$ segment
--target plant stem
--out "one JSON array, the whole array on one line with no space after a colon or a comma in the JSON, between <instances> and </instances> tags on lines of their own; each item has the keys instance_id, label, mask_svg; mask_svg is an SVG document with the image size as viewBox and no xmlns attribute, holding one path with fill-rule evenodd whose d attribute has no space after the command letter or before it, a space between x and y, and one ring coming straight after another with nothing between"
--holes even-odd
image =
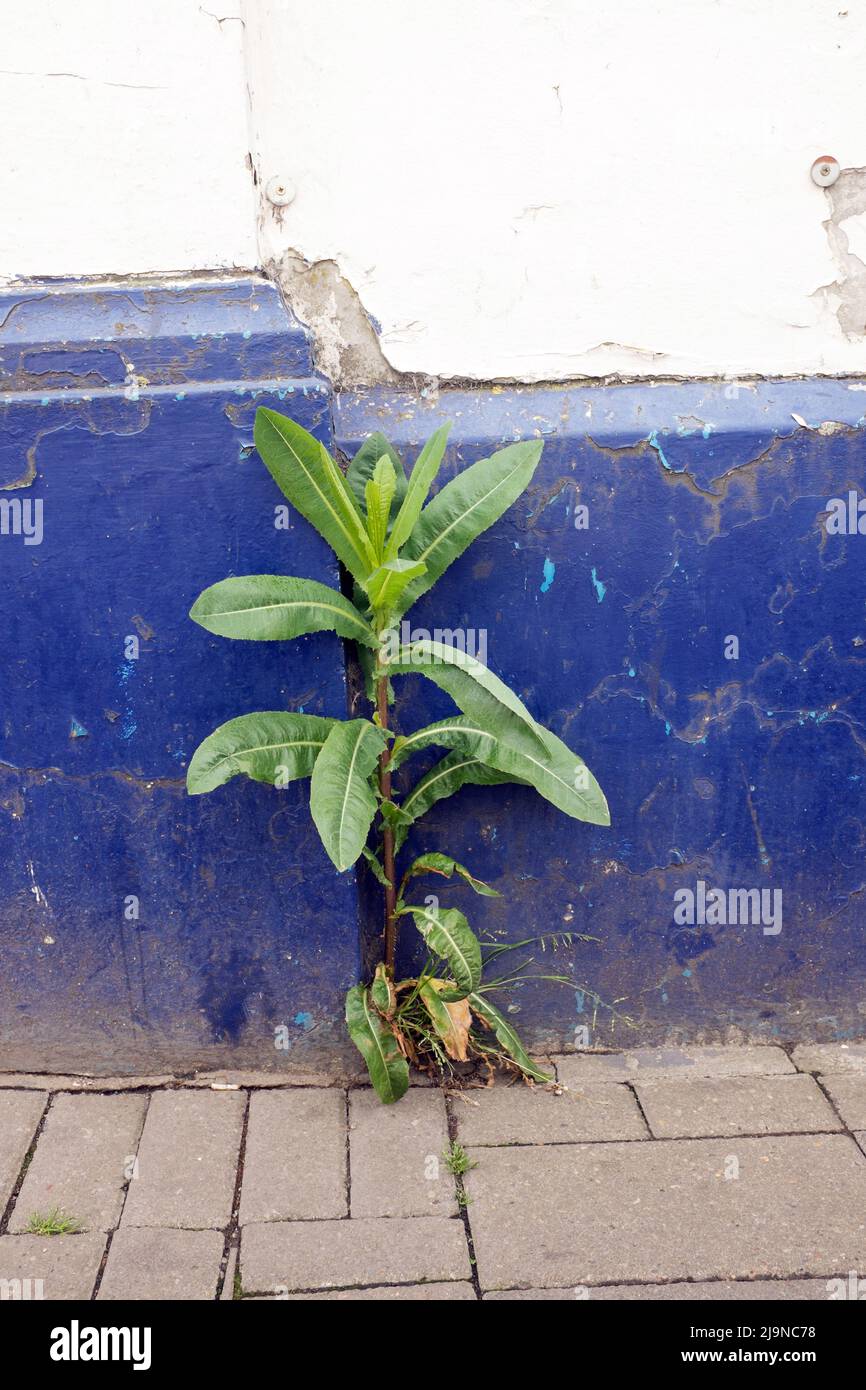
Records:
<instances>
[{"instance_id":1,"label":"plant stem","mask_svg":"<svg viewBox=\"0 0 866 1390\"><path fill-rule=\"evenodd\" d=\"M384 936L385 952L384 956L386 968L393 974L395 959L397 927L395 911L397 902L395 863L394 832L389 823L383 822L383 867L388 883L385 889L385 932ZM380 728L388 730L388 675L378 678L376 683L377 707ZM386 747L379 759L379 789L383 799L391 800L390 747Z\"/></svg>"}]
</instances>

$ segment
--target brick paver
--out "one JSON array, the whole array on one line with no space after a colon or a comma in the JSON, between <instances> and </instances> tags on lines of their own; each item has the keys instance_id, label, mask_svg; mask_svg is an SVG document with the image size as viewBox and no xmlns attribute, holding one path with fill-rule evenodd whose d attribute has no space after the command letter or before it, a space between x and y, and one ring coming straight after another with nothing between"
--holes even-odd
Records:
<instances>
[{"instance_id":1,"label":"brick paver","mask_svg":"<svg viewBox=\"0 0 866 1390\"><path fill-rule=\"evenodd\" d=\"M686 1087L677 1081L635 1082L635 1089L653 1134L661 1139L723 1135L833 1131L843 1127L812 1076L794 1074L765 1077L694 1079Z\"/></svg>"},{"instance_id":2,"label":"brick paver","mask_svg":"<svg viewBox=\"0 0 866 1390\"><path fill-rule=\"evenodd\" d=\"M214 1300L216 1293L224 1244L222 1234L213 1230L195 1230L138 1228L122 1226L114 1235L98 1295L99 1300Z\"/></svg>"},{"instance_id":3,"label":"brick paver","mask_svg":"<svg viewBox=\"0 0 866 1390\"><path fill-rule=\"evenodd\" d=\"M365 1285L406 1284L430 1281L469 1280L471 1272L463 1225L459 1218L417 1217L413 1218L354 1218L342 1221L253 1224L244 1228L241 1249L241 1281L244 1292L302 1291Z\"/></svg>"},{"instance_id":4,"label":"brick paver","mask_svg":"<svg viewBox=\"0 0 866 1390\"><path fill-rule=\"evenodd\" d=\"M18 1091L0 1092L0 1218L4 1211L13 1191L27 1153L36 1131L47 1101L45 1096Z\"/></svg>"},{"instance_id":5,"label":"brick paver","mask_svg":"<svg viewBox=\"0 0 866 1390\"><path fill-rule=\"evenodd\" d=\"M120 1095L57 1095L46 1117L43 1132L26 1175L9 1224L10 1232L25 1232L31 1215L58 1208L78 1221L82 1229L107 1230L115 1225L120 1215L124 1188L138 1145L148 1097L135 1093Z\"/></svg>"},{"instance_id":6,"label":"brick paver","mask_svg":"<svg viewBox=\"0 0 866 1390\"><path fill-rule=\"evenodd\" d=\"M454 1180L443 1162L448 1141L447 1119L443 1094L439 1091L429 1094L420 1089L409 1091L399 1104L384 1107L372 1091L365 1089L351 1092L350 1100L351 1213L353 1217L402 1217L428 1215L451 1215L457 1212Z\"/></svg>"},{"instance_id":7,"label":"brick paver","mask_svg":"<svg viewBox=\"0 0 866 1390\"><path fill-rule=\"evenodd\" d=\"M866 1266L866 1164L853 1141L846 1135L691 1140L472 1150L482 1161L466 1177L472 1203L469 1209L481 1287L558 1287L590 1283L830 1274Z\"/></svg>"},{"instance_id":8,"label":"brick paver","mask_svg":"<svg viewBox=\"0 0 866 1390\"><path fill-rule=\"evenodd\" d=\"M570 1087L592 1080L627 1081L642 1079L674 1079L781 1074L796 1071L783 1049L772 1045L740 1046L707 1046L638 1049L622 1053L602 1054L583 1052L555 1057L558 1081Z\"/></svg>"},{"instance_id":9,"label":"brick paver","mask_svg":"<svg viewBox=\"0 0 866 1390\"><path fill-rule=\"evenodd\" d=\"M467 1091L455 1096L452 1103L460 1142L466 1145L546 1144L583 1141L645 1139L649 1135L633 1095L627 1086L615 1086L591 1081L558 1094L553 1091L521 1085L503 1086Z\"/></svg>"},{"instance_id":10,"label":"brick paver","mask_svg":"<svg viewBox=\"0 0 866 1390\"><path fill-rule=\"evenodd\" d=\"M822 1076L822 1083L833 1101L847 1127L854 1130L866 1130L866 1072L860 1073L848 1073L826 1074Z\"/></svg>"},{"instance_id":11,"label":"brick paver","mask_svg":"<svg viewBox=\"0 0 866 1390\"><path fill-rule=\"evenodd\" d=\"M88 1300L92 1294L105 1246L105 1235L93 1232L64 1236L7 1235L0 1238L0 1299ZM23 1281L17 1288L14 1281Z\"/></svg>"},{"instance_id":12,"label":"brick paver","mask_svg":"<svg viewBox=\"0 0 866 1390\"><path fill-rule=\"evenodd\" d=\"M807 1044L796 1046L792 1053L794 1063L799 1070L818 1074L841 1072L855 1072L866 1073L866 1041L841 1044Z\"/></svg>"},{"instance_id":13,"label":"brick paver","mask_svg":"<svg viewBox=\"0 0 866 1390\"><path fill-rule=\"evenodd\" d=\"M196 1228L223 1228L230 1218L246 1097L241 1092L161 1091L152 1097L138 1152L137 1168L130 1185L123 1217L123 1226Z\"/></svg>"},{"instance_id":14,"label":"brick paver","mask_svg":"<svg viewBox=\"0 0 866 1390\"><path fill-rule=\"evenodd\" d=\"M777 1280L733 1281L607 1286L600 1288L577 1287L562 1289L532 1289L494 1291L484 1294L484 1301L573 1301L577 1300L600 1301L732 1301L797 1300L828 1301L830 1294L828 1279L808 1279L804 1280Z\"/></svg>"},{"instance_id":15,"label":"brick paver","mask_svg":"<svg viewBox=\"0 0 866 1390\"><path fill-rule=\"evenodd\" d=\"M348 1215L347 1178L346 1096L342 1089L259 1092L251 1098L240 1210L240 1224L275 1220L336 1218Z\"/></svg>"},{"instance_id":16,"label":"brick paver","mask_svg":"<svg viewBox=\"0 0 866 1390\"><path fill-rule=\"evenodd\" d=\"M317 1293L293 1294L286 1296L288 1301L476 1301L476 1294L472 1284L457 1281L448 1283L434 1283L400 1286L384 1286L361 1289L348 1289ZM268 1301L278 1301L273 1297Z\"/></svg>"},{"instance_id":17,"label":"brick paver","mask_svg":"<svg viewBox=\"0 0 866 1390\"><path fill-rule=\"evenodd\" d=\"M370 1088L324 1076L222 1071L179 1079L121 1078L0 1076L0 1194L10 1210L9 1234L0 1235L0 1296L90 1299L99 1280L99 1299L197 1299L234 1298L236 1268L244 1297L259 1301L473 1301L476 1270L485 1298L494 1301L693 1300L818 1300L847 1298L849 1271L866 1271L866 1043L795 1048L796 1067L778 1046L637 1048L625 1054L575 1053L556 1058L557 1084L544 1089L498 1083L444 1094L423 1077L395 1107L381 1107ZM469 1204L463 1214L445 1159L449 1112L457 1136L477 1164L464 1179ZM32 1214L56 1207L80 1221L84 1234L46 1238L21 1234ZM17 1199L8 1202L37 1132L38 1138ZM239 1174L242 1178L239 1212L232 1212ZM468 1224L478 1262L469 1262Z\"/></svg>"}]
</instances>

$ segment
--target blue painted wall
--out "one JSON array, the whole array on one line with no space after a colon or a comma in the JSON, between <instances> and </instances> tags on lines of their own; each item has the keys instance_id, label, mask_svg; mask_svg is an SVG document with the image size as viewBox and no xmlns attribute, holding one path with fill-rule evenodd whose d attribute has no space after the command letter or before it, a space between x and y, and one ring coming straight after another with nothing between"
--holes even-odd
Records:
<instances>
[{"instance_id":1,"label":"blue painted wall","mask_svg":"<svg viewBox=\"0 0 866 1390\"><path fill-rule=\"evenodd\" d=\"M0 533L3 658L0 668L0 844L5 872L0 905L0 1066L114 1072L215 1065L312 1066L354 1058L343 1037L342 995L374 948L381 914L368 882L334 874L309 821L305 784L278 792L239 780L204 798L186 798L183 772L194 746L220 721L259 707L343 714L356 675L336 639L312 635L289 647L223 642L188 622L187 609L202 587L231 573L279 571L339 582L324 546L300 517L275 530L280 495L251 449L254 407L270 403L349 452L368 431L382 428L409 457L441 419L456 422L442 478L511 439L541 433L546 449L532 488L411 613L413 626L486 629L488 662L596 771L609 797L614 825L606 831L571 822L523 788L468 789L434 809L415 845L450 850L505 893L496 902L437 889L501 939L568 930L589 938L541 959L543 969L572 974L575 988L535 985L514 996L515 1018L536 1046L568 1044L583 1025L592 1044L726 1036L832 1038L863 1034L866 990L862 918L866 693L866 535L829 536L822 520L829 497L865 496L863 383L834 382L450 391L426 397L375 391L337 398L315 373L304 334L263 279L210 277L172 287L39 285L0 298L0 502L42 502L42 543ZM674 921L675 892L700 880L712 887L781 890L783 930L771 937L757 925L683 927ZM399 684L398 719L413 727L448 710L446 698L419 680ZM284 1027L290 1051L274 1048L274 1029ZM739 638L739 660L724 657L730 635Z\"/></svg>"},{"instance_id":2,"label":"blue painted wall","mask_svg":"<svg viewBox=\"0 0 866 1390\"><path fill-rule=\"evenodd\" d=\"M111 1072L238 1062L300 1065L344 1050L340 1015L344 990L358 974L357 902L353 879L333 875L308 818L305 785L277 791L238 780L201 799L185 796L185 766L198 741L226 718L262 707L343 715L346 697L342 646L322 634L303 638L291 652L275 644L236 644L212 637L187 619L188 609L201 588L229 574L282 570L338 582L323 546L300 517L276 531L274 507L284 500L251 449L253 412L259 402L285 409L329 442L329 392L312 370L305 339L268 283L247 277L234 283L206 281L173 289L44 287L1 301L3 393L0 397L0 498L43 501L43 540L30 546L14 534L0 535L3 650L0 833L5 888L0 901L0 1066ZM291 1051L276 1051L273 1030L283 1024ZM130 895L141 902L138 921L126 918ZM127 659L129 636L139 639L138 659Z\"/></svg>"},{"instance_id":3,"label":"blue painted wall","mask_svg":"<svg viewBox=\"0 0 866 1390\"><path fill-rule=\"evenodd\" d=\"M456 422L444 481L459 467L514 438L543 435L543 459L528 494L454 566L410 614L414 627L486 628L489 665L519 691L533 711L587 759L609 797L613 826L601 830L568 820L526 789L469 788L434 808L414 844L449 850L506 894L502 900L470 899L431 880L430 888L467 911L475 925L508 939L569 929L594 939L538 958L541 971L572 974L579 987L528 986L514 997L515 1019L538 1044L567 1041L584 1024L593 1043L732 1036L800 1038L862 1035L866 1021L866 936L863 910L866 759L866 535L827 535L822 518L830 497L866 496L866 396L863 383L810 381L741 388L729 385L446 391L427 401L377 392L346 397L337 404L337 435L347 448L376 427L410 455L443 418ZM765 888L782 893L782 929L774 936L757 924L683 926L675 921L675 893L700 881L709 888ZM397 716L413 727L446 713L443 697L417 678L401 686ZM724 656L728 636L739 638L739 659ZM588 508L588 529L574 526L580 505Z\"/></svg>"}]
</instances>

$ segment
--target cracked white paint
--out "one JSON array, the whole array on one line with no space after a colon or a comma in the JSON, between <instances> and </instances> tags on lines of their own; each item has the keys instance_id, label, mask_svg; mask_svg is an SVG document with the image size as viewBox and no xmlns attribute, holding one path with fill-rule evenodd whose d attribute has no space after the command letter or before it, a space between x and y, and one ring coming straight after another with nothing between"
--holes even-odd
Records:
<instances>
[{"instance_id":1,"label":"cracked white paint","mask_svg":"<svg viewBox=\"0 0 866 1390\"><path fill-rule=\"evenodd\" d=\"M141 273L257 265L254 192L246 160L249 151L242 23L227 21L240 15L239 5L197 4L192 0L149 0L145 6L118 5L117 0L5 0L0 64L3 158L0 168L0 277Z\"/></svg>"},{"instance_id":2,"label":"cracked white paint","mask_svg":"<svg viewBox=\"0 0 866 1390\"><path fill-rule=\"evenodd\" d=\"M383 352L395 368L431 375L541 379L584 374L755 374L863 371L865 342L842 332L830 287L840 276L824 224L830 215L827 197L809 178L815 156L832 152L845 168L866 164L863 85L866 68L865 0L677 0L472 0L438 0L433 8L383 0L350 6L342 0L250 0L246 8L256 161L263 183L275 172L295 183L298 197L278 216L262 205L261 248L269 260L292 248L310 262L333 261L380 326Z\"/></svg>"}]
</instances>

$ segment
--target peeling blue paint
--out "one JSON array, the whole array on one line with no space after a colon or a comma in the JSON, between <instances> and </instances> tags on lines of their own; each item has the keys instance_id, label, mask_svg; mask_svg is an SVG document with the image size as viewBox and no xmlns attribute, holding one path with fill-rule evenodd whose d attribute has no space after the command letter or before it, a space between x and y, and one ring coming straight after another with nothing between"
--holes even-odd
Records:
<instances>
[{"instance_id":1,"label":"peeling blue paint","mask_svg":"<svg viewBox=\"0 0 866 1390\"><path fill-rule=\"evenodd\" d=\"M594 566L591 571L591 581L596 594L598 604L603 602L607 591L606 586L597 576L597 571Z\"/></svg>"},{"instance_id":2,"label":"peeling blue paint","mask_svg":"<svg viewBox=\"0 0 866 1390\"><path fill-rule=\"evenodd\" d=\"M545 558L543 566L543 581L540 586L541 593L547 593L550 589L554 581L556 569L555 565L549 558Z\"/></svg>"}]
</instances>

